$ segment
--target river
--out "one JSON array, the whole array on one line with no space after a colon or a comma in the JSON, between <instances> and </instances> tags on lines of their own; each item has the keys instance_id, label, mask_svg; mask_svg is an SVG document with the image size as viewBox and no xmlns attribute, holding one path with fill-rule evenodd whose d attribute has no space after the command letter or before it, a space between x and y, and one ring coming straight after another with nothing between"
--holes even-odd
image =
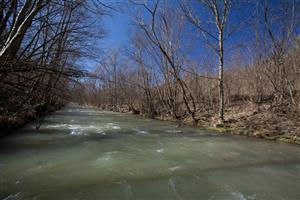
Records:
<instances>
[{"instance_id":1,"label":"river","mask_svg":"<svg viewBox=\"0 0 300 200\"><path fill-rule=\"evenodd\" d=\"M0 140L0 199L10 200L15 199L49 200L70 199L96 200L147 199L159 200L208 199L226 199L241 200L268 199L272 200L287 199L295 200L300 199L300 146L237 136L230 136L190 127L183 127L177 128L174 123L157 121L132 115L102 111L91 108L69 106L46 117L39 130L35 130L32 125L18 130L13 134Z\"/></svg>"}]
</instances>

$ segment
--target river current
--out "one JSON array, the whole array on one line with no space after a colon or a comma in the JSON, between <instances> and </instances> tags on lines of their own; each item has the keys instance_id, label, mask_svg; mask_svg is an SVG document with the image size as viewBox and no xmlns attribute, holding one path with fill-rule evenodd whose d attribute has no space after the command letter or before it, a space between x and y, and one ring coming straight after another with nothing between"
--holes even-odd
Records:
<instances>
[{"instance_id":1,"label":"river current","mask_svg":"<svg viewBox=\"0 0 300 200\"><path fill-rule=\"evenodd\" d=\"M223 135L210 131L187 127L177 127L175 123L158 121L132 115L102 111L92 108L69 106L64 109L53 113L47 116L38 130L31 124L0 140L0 199L11 200L27 199L38 200L56 200L60 199L69 200L92 200L151 199L155 200L214 199L252 200L259 199L268 199L272 200L287 199L296 200L300 199L300 150L299 146L244 137Z\"/></svg>"}]
</instances>

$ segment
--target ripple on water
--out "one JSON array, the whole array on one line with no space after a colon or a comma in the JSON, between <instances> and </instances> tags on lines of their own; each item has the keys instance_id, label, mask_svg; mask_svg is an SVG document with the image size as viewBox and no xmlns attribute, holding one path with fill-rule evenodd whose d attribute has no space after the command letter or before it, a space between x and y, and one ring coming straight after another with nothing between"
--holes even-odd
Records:
<instances>
[{"instance_id":1,"label":"ripple on water","mask_svg":"<svg viewBox=\"0 0 300 200\"><path fill-rule=\"evenodd\" d=\"M88 134L82 131L84 130L71 130L70 135L82 135L86 136Z\"/></svg>"},{"instance_id":2,"label":"ripple on water","mask_svg":"<svg viewBox=\"0 0 300 200\"><path fill-rule=\"evenodd\" d=\"M113 123L107 123L105 126L105 128L111 130L109 129L118 130L122 128L115 122Z\"/></svg>"},{"instance_id":3,"label":"ripple on water","mask_svg":"<svg viewBox=\"0 0 300 200\"><path fill-rule=\"evenodd\" d=\"M123 187L126 194L126 196L132 196L132 192L131 185L127 182L129 181L123 180L120 181L116 183L122 185L122 187Z\"/></svg>"},{"instance_id":4,"label":"ripple on water","mask_svg":"<svg viewBox=\"0 0 300 200\"><path fill-rule=\"evenodd\" d=\"M120 152L116 151L110 151L112 152L107 152L96 158L97 159L93 161L93 165L97 166L98 167L109 168L111 171L115 165L116 164L114 163L119 161L115 159L115 154L117 154Z\"/></svg>"},{"instance_id":5,"label":"ripple on water","mask_svg":"<svg viewBox=\"0 0 300 200\"><path fill-rule=\"evenodd\" d=\"M97 161L107 161L112 159L112 156L108 154L97 158Z\"/></svg>"},{"instance_id":6,"label":"ripple on water","mask_svg":"<svg viewBox=\"0 0 300 200\"><path fill-rule=\"evenodd\" d=\"M120 126L115 125L111 127L113 128L111 129L119 130L117 129L121 129Z\"/></svg>"},{"instance_id":7,"label":"ripple on water","mask_svg":"<svg viewBox=\"0 0 300 200\"><path fill-rule=\"evenodd\" d=\"M256 199L256 195L255 194L253 195L248 196L248 195L246 196L240 192L238 191L233 191L235 192L231 192L231 196L232 195L234 200L254 200Z\"/></svg>"},{"instance_id":8,"label":"ripple on water","mask_svg":"<svg viewBox=\"0 0 300 200\"><path fill-rule=\"evenodd\" d=\"M107 134L103 131L105 130L100 129L96 129L96 133L98 134L105 135Z\"/></svg>"},{"instance_id":9,"label":"ripple on water","mask_svg":"<svg viewBox=\"0 0 300 200\"><path fill-rule=\"evenodd\" d=\"M79 125L73 124L72 125L68 125L68 128L72 130L78 129L82 129L83 128Z\"/></svg>"},{"instance_id":10,"label":"ripple on water","mask_svg":"<svg viewBox=\"0 0 300 200\"><path fill-rule=\"evenodd\" d=\"M70 133L70 135L77 135L75 136L80 135L87 135L84 131L83 127L79 125L74 125L75 124L71 125L68 125L68 129L71 130Z\"/></svg>"},{"instance_id":11,"label":"ripple on water","mask_svg":"<svg viewBox=\"0 0 300 200\"><path fill-rule=\"evenodd\" d=\"M142 130L137 133L143 134L147 134L149 132Z\"/></svg>"},{"instance_id":12,"label":"ripple on water","mask_svg":"<svg viewBox=\"0 0 300 200\"><path fill-rule=\"evenodd\" d=\"M70 135L89 135L85 132L93 132L99 134L106 135L105 131L102 129L119 129L121 128L114 123L109 123L105 126L107 127L101 127L93 125L85 125L85 126L77 124L63 124L49 125L45 128L65 129L69 129L70 131Z\"/></svg>"},{"instance_id":13,"label":"ripple on water","mask_svg":"<svg viewBox=\"0 0 300 200\"><path fill-rule=\"evenodd\" d=\"M167 130L164 132L171 133L181 133L183 131L179 130Z\"/></svg>"},{"instance_id":14,"label":"ripple on water","mask_svg":"<svg viewBox=\"0 0 300 200\"><path fill-rule=\"evenodd\" d=\"M161 153L164 152L164 149L157 149L156 151L157 153Z\"/></svg>"},{"instance_id":15,"label":"ripple on water","mask_svg":"<svg viewBox=\"0 0 300 200\"><path fill-rule=\"evenodd\" d=\"M18 193L12 194L3 199L4 200L13 200L22 199L22 195L23 196L21 192L16 192Z\"/></svg>"},{"instance_id":16,"label":"ripple on water","mask_svg":"<svg viewBox=\"0 0 300 200\"><path fill-rule=\"evenodd\" d=\"M136 134L141 135L150 133L148 131L137 129L139 128L132 128L132 130L136 132Z\"/></svg>"},{"instance_id":17,"label":"ripple on water","mask_svg":"<svg viewBox=\"0 0 300 200\"><path fill-rule=\"evenodd\" d=\"M64 128L68 127L68 124L57 124L55 125L49 125L45 127L47 128Z\"/></svg>"},{"instance_id":18,"label":"ripple on water","mask_svg":"<svg viewBox=\"0 0 300 200\"><path fill-rule=\"evenodd\" d=\"M169 178L168 182L173 192L177 197L177 199L183 199L178 193L176 187L176 183L174 179L170 178Z\"/></svg>"},{"instance_id":19,"label":"ripple on water","mask_svg":"<svg viewBox=\"0 0 300 200\"><path fill-rule=\"evenodd\" d=\"M176 166L168 168L170 171L176 171L180 169L182 167L178 166Z\"/></svg>"}]
</instances>

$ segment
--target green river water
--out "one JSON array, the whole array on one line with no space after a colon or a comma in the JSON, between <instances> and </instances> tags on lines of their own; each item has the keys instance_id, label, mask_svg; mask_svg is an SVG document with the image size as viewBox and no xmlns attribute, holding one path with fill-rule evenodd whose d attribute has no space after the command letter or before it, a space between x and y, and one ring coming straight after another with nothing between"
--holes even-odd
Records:
<instances>
[{"instance_id":1,"label":"green river water","mask_svg":"<svg viewBox=\"0 0 300 200\"><path fill-rule=\"evenodd\" d=\"M38 130L34 129L31 125L18 130L14 134L0 139L0 199L11 200L15 199L50 200L70 199L95 200L147 199L160 200L207 199L224 199L243 200L266 199L275 200L283 199L300 200L300 150L299 146L236 136L230 136L189 127L177 128L175 124L124 114L101 111L91 108L73 107L69 106L48 116Z\"/></svg>"}]
</instances>

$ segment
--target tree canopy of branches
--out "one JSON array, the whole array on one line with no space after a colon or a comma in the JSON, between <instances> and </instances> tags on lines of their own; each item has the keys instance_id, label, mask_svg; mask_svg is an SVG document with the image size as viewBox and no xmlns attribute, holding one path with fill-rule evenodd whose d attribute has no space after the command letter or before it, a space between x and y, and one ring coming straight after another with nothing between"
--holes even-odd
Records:
<instances>
[{"instance_id":1,"label":"tree canopy of branches","mask_svg":"<svg viewBox=\"0 0 300 200\"><path fill-rule=\"evenodd\" d=\"M72 84L85 74L79 66L76 61L87 54L88 39L95 38L95 34L99 38L103 37L103 30L98 29L97 34L91 32L92 24L98 23L92 19L91 11L86 13L86 9L94 9L97 2L82 0L76 1L68 0L64 1L54 0L2 0L0 5L0 97L1 129L5 130L10 129L11 125L16 126L23 123L26 118L35 117L46 112L52 106L62 105L67 99L67 92ZM101 5L97 4L97 14L104 14L99 10Z\"/></svg>"}]
</instances>

